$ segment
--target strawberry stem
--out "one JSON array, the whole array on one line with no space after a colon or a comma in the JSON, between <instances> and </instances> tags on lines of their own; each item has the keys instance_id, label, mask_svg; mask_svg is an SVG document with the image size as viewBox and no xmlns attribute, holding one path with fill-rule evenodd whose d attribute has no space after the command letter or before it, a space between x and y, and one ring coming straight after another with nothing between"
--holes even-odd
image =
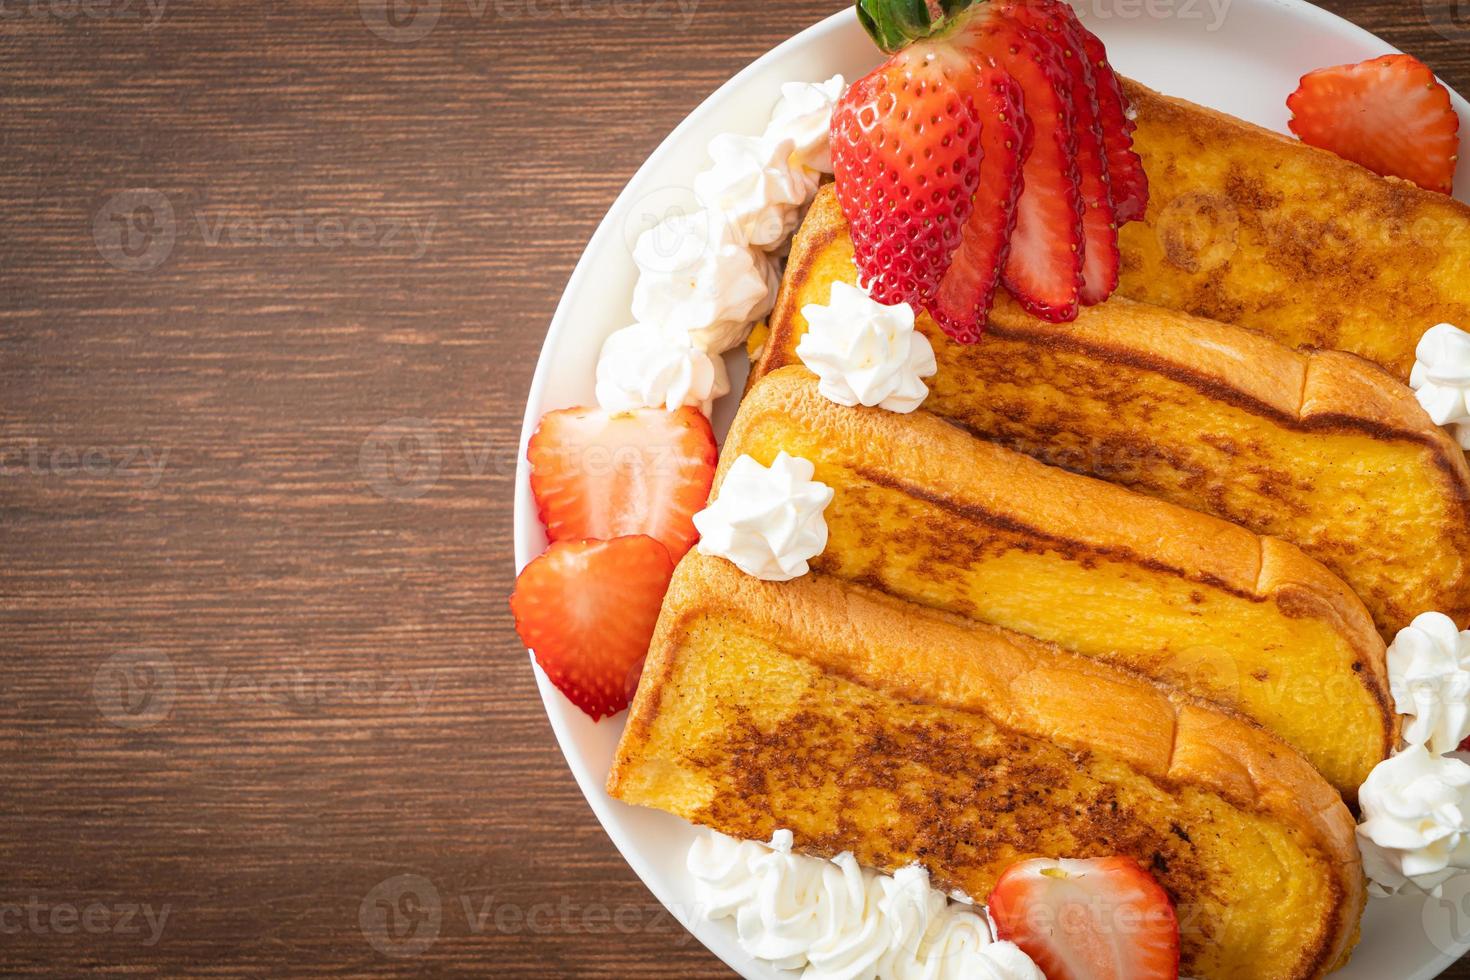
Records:
<instances>
[{"instance_id":1,"label":"strawberry stem","mask_svg":"<svg viewBox=\"0 0 1470 980\"><path fill-rule=\"evenodd\" d=\"M864 28L880 49L888 53L894 53L915 41L930 37L945 29L958 14L974 4L977 0L857 0L856 7L858 17Z\"/></svg>"}]
</instances>

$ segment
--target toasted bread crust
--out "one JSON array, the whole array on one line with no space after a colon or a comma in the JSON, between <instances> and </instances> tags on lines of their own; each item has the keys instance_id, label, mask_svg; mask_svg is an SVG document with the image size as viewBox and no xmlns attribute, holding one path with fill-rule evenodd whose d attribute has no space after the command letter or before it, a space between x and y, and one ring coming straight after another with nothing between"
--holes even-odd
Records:
<instances>
[{"instance_id":1,"label":"toasted bread crust","mask_svg":"<svg viewBox=\"0 0 1470 980\"><path fill-rule=\"evenodd\" d=\"M653 729L667 697L682 696L670 683L679 657L685 653L690 625L706 618L737 624L833 675L902 701L936 705L981 715L1020 737L1052 742L1076 753L1082 766L1095 754L1121 762L1168 794L1191 788L1214 794L1238 810L1263 815L1297 833L1308 849L1319 854L1331 876L1334 914L1284 977L1318 977L1346 955L1366 898L1352 819L1338 796L1305 760L1258 726L1197 698L1027 637L913 605L819 575L777 585L746 577L726 562L692 553L682 562L673 579L637 695L607 785L611 795L631 802L662 806L699 820L698 802L641 798L640 776L650 766L679 764L663 757ZM826 854L853 847L852 830L834 828L830 838L803 841L807 849ZM1178 901L1211 884L1181 874L1165 878ZM926 862L939 888L966 886L944 863ZM922 825L943 824L945 812L920 815ZM1088 820L1084 814L1058 813L1059 821ZM781 813L768 814L772 827L783 826Z\"/></svg>"},{"instance_id":2,"label":"toasted bread crust","mask_svg":"<svg viewBox=\"0 0 1470 980\"><path fill-rule=\"evenodd\" d=\"M1292 347L1306 346L1349 351L1379 363L1400 380L1407 379L1423 331L1440 322L1470 325L1470 208L1446 195L1426 191L1406 181L1384 178L1340 157L1219 112L1125 81L1125 90L1138 115L1134 142L1150 179L1150 202L1146 218L1119 231L1123 260L1120 293L1125 296L1257 329Z\"/></svg>"},{"instance_id":3,"label":"toasted bread crust","mask_svg":"<svg viewBox=\"0 0 1470 980\"><path fill-rule=\"evenodd\" d=\"M1051 324L1037 320L1003 295L993 310L986 340L975 346L954 345L923 315L919 324L936 346L941 375L927 406L980 435L1047 459L1066 454L1057 446L1063 437L1091 439L1093 445L1133 444L1139 463L1124 472L1108 472L1104 461L1086 454L1063 464L1267 533L1286 535L1357 586L1386 639L1420 613L1432 609L1470 626L1470 516L1470 468L1458 446L1430 420L1409 390L1377 365L1340 351L1296 351L1250 330L1119 298L1083 310L1073 324ZM1240 410L1292 434L1360 436L1396 449L1431 490L1412 510L1427 514L1430 501L1448 518L1412 530L1419 560L1412 568L1384 565L1345 530L1336 534L1338 500L1313 497L1311 480L1295 458L1269 458L1274 473L1297 474L1290 480L1263 480L1256 473L1263 447L1222 461L1234 470L1207 473L1190 487L1169 486L1174 474L1198 465L1198 432L1173 432L1150 425L1149 409L1130 396L1114 402L1106 414L1079 417L1055 430L1055 441L1046 439L1047 397L1074 379L1047 374L1061 357L1107 376L1132 371L1142 382L1155 375L1197 392L1201 428L1208 430L1220 404ZM783 366L800 362L794 351L805 324L799 310L828 280L847 275L848 228L832 193L823 189L797 236L770 325L770 335L751 382ZM1365 497L1354 505L1381 514L1363 522L1386 530L1403 522L1395 475L1370 469L1356 476ZM1222 481L1260 487L1259 498L1228 499L1211 489ZM1011 391L1005 405L991 392L996 385L1013 389L1032 384L1030 391ZM1301 524L1313 527L1298 537L1290 529ZM1163 472L1151 472L1148 463L1156 457Z\"/></svg>"},{"instance_id":4,"label":"toasted bread crust","mask_svg":"<svg viewBox=\"0 0 1470 980\"><path fill-rule=\"evenodd\" d=\"M1388 755L1397 736L1397 722L1388 693L1384 646L1364 606L1344 583L1295 547L1211 517L1054 467L981 440L922 410L909 415L837 406L818 395L813 375L795 366L768 375L747 395L726 442L715 486L741 452L801 451L782 432L807 440L869 487L880 488L930 511L906 518L945 527L938 539L921 525L875 566L851 548L838 547L838 531L876 541L893 530L861 527L864 491L838 491L838 509L852 517L831 526L835 539L813 565L895 593L1001 625L1026 622L1025 632L1053 640L1069 634L1073 627L1068 610L1030 599L1023 613L992 584L970 593L971 576L988 576L994 549L1051 556L1072 574L1101 583L1095 566L1108 565L1146 576L1149 583L1113 626L1137 638L1100 637L1090 625L1084 654L1147 667L1182 684L1200 681L1202 666L1186 658L1177 643L1216 643L1208 618L1181 637L1178 626L1151 620L1180 600L1163 598L1207 587L1262 610L1260 624L1290 634L1300 620L1321 628L1312 654L1301 649L1270 671L1297 701L1282 702L1271 678L1241 675L1227 687L1207 690L1215 700L1238 697L1243 710L1264 722L1269 711L1274 730L1307 754L1350 801L1373 764ZM1325 699L1328 685L1357 714L1353 729L1324 740L1320 720L1304 705ZM1229 662L1235 670L1250 671L1264 649L1237 635ZM987 619L998 602L1013 621Z\"/></svg>"}]
</instances>

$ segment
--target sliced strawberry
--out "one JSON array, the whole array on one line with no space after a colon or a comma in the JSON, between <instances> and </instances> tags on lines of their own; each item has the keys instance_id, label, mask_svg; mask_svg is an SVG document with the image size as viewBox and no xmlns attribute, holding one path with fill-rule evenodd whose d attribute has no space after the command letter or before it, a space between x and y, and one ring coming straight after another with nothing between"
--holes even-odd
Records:
<instances>
[{"instance_id":1,"label":"sliced strawberry","mask_svg":"<svg viewBox=\"0 0 1470 980\"><path fill-rule=\"evenodd\" d=\"M684 555L698 538L691 517L706 504L713 478L717 448L708 418L691 406L671 413L657 408L611 414L600 410L579 408L547 413L527 447L532 489L550 540L603 539L646 533L662 542L675 562Z\"/></svg>"},{"instance_id":2,"label":"sliced strawberry","mask_svg":"<svg viewBox=\"0 0 1470 980\"><path fill-rule=\"evenodd\" d=\"M1133 859L1122 856L1083 860L1034 859L1015 864L1001 875L989 897L988 908L998 939L1012 941L1026 953L1050 980L1177 980L1180 950L1177 917L1166 892Z\"/></svg>"},{"instance_id":3,"label":"sliced strawberry","mask_svg":"<svg viewBox=\"0 0 1470 980\"><path fill-rule=\"evenodd\" d=\"M518 578L510 603L517 631L553 684L595 721L627 708L636 687L673 569L667 550L652 537L637 535L602 541L560 541L526 566Z\"/></svg>"},{"instance_id":4,"label":"sliced strawberry","mask_svg":"<svg viewBox=\"0 0 1470 980\"><path fill-rule=\"evenodd\" d=\"M1459 121L1446 90L1423 63L1409 55L1389 55L1363 62L1320 69L1305 75L1287 103L1293 114L1289 127L1304 143L1334 152L1381 175L1401 178L1433 191L1450 194L1457 162Z\"/></svg>"},{"instance_id":5,"label":"sliced strawberry","mask_svg":"<svg viewBox=\"0 0 1470 980\"><path fill-rule=\"evenodd\" d=\"M980 174L981 124L963 80L972 72L968 59L947 45L919 42L899 52L872 73L852 85L838 103L832 118L832 155L838 200L849 222L862 285L881 303L928 305L960 241Z\"/></svg>"},{"instance_id":6,"label":"sliced strawberry","mask_svg":"<svg viewBox=\"0 0 1470 980\"><path fill-rule=\"evenodd\" d=\"M1117 75L1110 64L1102 41L1078 23L1085 54L1092 72L1097 99L1100 125L1108 167L1115 218L1119 225L1144 219L1149 198L1148 180L1140 158L1134 150L1132 136L1137 124L1129 117L1131 110Z\"/></svg>"},{"instance_id":7,"label":"sliced strawberry","mask_svg":"<svg viewBox=\"0 0 1470 980\"><path fill-rule=\"evenodd\" d=\"M1071 80L1070 87L1076 112L1075 127L1079 184L1083 205L1084 252L1083 283L1079 298L1083 305L1094 305L1108 298L1117 288L1120 262L1116 219L1112 202L1108 165L1103 142L1097 84L1086 54L1082 28L1071 6L1058 0L1004 0L1003 11L1017 20L1045 33L1060 49Z\"/></svg>"},{"instance_id":8,"label":"sliced strawberry","mask_svg":"<svg viewBox=\"0 0 1470 980\"><path fill-rule=\"evenodd\" d=\"M962 43L1015 77L1023 90L1026 112L1033 130L1032 149L1023 166L1023 186L1002 281L1029 313L1056 323L1076 318L1084 257L1081 199L1074 132L1076 123L1070 77L1059 47L1042 32L1031 28L993 7L980 8L966 24Z\"/></svg>"},{"instance_id":9,"label":"sliced strawberry","mask_svg":"<svg viewBox=\"0 0 1470 980\"><path fill-rule=\"evenodd\" d=\"M1022 190L1021 165L1030 149L1031 130L1025 115L1021 87L1006 73L991 66L979 70L973 98L983 121L982 136L983 159L974 206L948 270L942 278L930 312L947 335L963 344L979 341L1008 250L1015 222L1016 204Z\"/></svg>"}]
</instances>

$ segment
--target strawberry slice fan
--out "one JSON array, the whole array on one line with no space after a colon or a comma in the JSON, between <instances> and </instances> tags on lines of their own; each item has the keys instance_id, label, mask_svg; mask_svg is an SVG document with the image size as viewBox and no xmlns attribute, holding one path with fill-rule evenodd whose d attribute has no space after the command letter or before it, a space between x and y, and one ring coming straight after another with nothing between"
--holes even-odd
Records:
<instances>
[{"instance_id":1,"label":"strawberry slice fan","mask_svg":"<svg viewBox=\"0 0 1470 980\"><path fill-rule=\"evenodd\" d=\"M837 196L851 228L861 283L880 303L912 305L928 312L950 338L966 344L980 340L997 286L1003 285L1029 313L1052 322L1071 321L1080 307L1104 301L1118 285L1118 226L1144 216L1148 197L1147 180L1133 144L1124 94L1100 40L1083 27L1068 3L1058 0L858 0L857 13L866 30L890 59L848 89L832 116L832 150Z\"/></svg>"}]
</instances>

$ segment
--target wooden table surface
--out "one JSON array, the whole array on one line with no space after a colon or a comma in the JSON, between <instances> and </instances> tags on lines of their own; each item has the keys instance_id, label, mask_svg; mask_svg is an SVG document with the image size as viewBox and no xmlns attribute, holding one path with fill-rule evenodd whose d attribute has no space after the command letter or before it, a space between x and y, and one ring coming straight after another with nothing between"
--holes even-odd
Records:
<instances>
[{"instance_id":1,"label":"wooden table surface","mask_svg":"<svg viewBox=\"0 0 1470 980\"><path fill-rule=\"evenodd\" d=\"M521 410L545 328L576 258L618 190L665 134L721 82L774 44L843 5L832 0L271 0L5 0L0 9L0 884L0 975L250 976L472 973L511 977L720 977L729 973L664 913L618 856L578 792L555 744L504 602L512 584L511 491ZM1452 0L1336 2L1327 5L1429 62L1462 91L1470 91L1470 21L1455 22Z\"/></svg>"}]
</instances>

